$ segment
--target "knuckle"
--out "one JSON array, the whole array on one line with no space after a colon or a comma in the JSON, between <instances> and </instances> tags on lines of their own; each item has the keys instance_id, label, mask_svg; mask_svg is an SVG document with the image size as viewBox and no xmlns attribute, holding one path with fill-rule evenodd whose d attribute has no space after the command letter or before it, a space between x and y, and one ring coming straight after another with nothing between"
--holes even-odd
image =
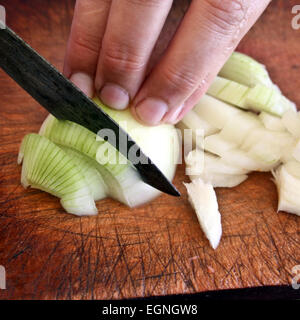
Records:
<instances>
[{"instance_id":1,"label":"knuckle","mask_svg":"<svg viewBox=\"0 0 300 320\"><path fill-rule=\"evenodd\" d=\"M145 57L140 54L135 52L136 51L127 47L129 46L125 46L118 44L114 44L111 42L105 49L103 53L103 58L102 62L105 67L112 72L122 72L137 73L142 72L146 65Z\"/></svg>"},{"instance_id":2,"label":"knuckle","mask_svg":"<svg viewBox=\"0 0 300 320\"><path fill-rule=\"evenodd\" d=\"M74 44L77 50L77 47L79 50L83 49L89 51L93 53L97 53L98 54L100 46L100 42L98 38L94 36L84 32L77 32L76 37L73 38Z\"/></svg>"},{"instance_id":3,"label":"knuckle","mask_svg":"<svg viewBox=\"0 0 300 320\"><path fill-rule=\"evenodd\" d=\"M218 29L218 31L225 32L236 29L238 27L246 20L248 8L247 1L243 0L204 0L206 5L207 13L207 17Z\"/></svg>"},{"instance_id":4,"label":"knuckle","mask_svg":"<svg viewBox=\"0 0 300 320\"><path fill-rule=\"evenodd\" d=\"M170 87L178 93L184 95L186 95L194 91L198 84L199 80L192 70L184 69L171 68L170 66L166 68L165 69L163 73L163 77L168 86Z\"/></svg>"}]
</instances>

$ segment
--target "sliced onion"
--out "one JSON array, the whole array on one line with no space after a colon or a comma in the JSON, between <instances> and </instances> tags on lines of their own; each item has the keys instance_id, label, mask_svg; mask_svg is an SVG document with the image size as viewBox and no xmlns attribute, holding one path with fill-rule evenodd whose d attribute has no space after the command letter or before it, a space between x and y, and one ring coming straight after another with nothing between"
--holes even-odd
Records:
<instances>
[{"instance_id":1,"label":"sliced onion","mask_svg":"<svg viewBox=\"0 0 300 320\"><path fill-rule=\"evenodd\" d=\"M189 183L184 183L188 193L189 200L195 211L201 227L210 243L212 248L216 249L219 243L222 234L221 217L220 213L218 209L218 205L216 195L212 185L204 183L200 178Z\"/></svg>"}]
</instances>

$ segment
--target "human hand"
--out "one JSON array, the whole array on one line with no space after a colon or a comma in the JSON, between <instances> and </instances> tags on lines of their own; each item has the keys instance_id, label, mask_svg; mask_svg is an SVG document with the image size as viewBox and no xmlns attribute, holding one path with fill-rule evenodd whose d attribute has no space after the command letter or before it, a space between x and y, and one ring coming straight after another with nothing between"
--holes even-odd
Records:
<instances>
[{"instance_id":1,"label":"human hand","mask_svg":"<svg viewBox=\"0 0 300 320\"><path fill-rule=\"evenodd\" d=\"M91 97L96 93L105 104L116 109L123 109L129 106L134 116L140 121L149 125L154 125L165 122L176 123L193 107L205 92L212 81L244 35L251 27L267 6L271 0L193 0L190 6L166 51L147 75L147 68L151 54L166 20L168 14L172 5L173 0L77 0L65 60L64 73L84 92Z\"/></svg>"}]
</instances>

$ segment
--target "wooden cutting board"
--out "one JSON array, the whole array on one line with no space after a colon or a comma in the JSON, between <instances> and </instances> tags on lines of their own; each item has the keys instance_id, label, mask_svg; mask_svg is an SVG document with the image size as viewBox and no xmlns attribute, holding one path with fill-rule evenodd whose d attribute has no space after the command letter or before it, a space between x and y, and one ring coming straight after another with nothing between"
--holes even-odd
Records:
<instances>
[{"instance_id":1,"label":"wooden cutting board","mask_svg":"<svg viewBox=\"0 0 300 320\"><path fill-rule=\"evenodd\" d=\"M292 267L300 263L300 217L282 212L276 214L277 198L276 189L269 174L253 173L246 182L233 189L217 189L219 204L222 215L223 235L218 250L211 249L188 202L182 182L188 180L184 173L184 167L180 165L174 182L182 193L181 199L163 195L148 205L132 210L112 200L105 200L98 203L99 215L94 217L77 217L64 213L57 199L45 193L32 189L24 190L20 183L20 168L16 163L19 144L25 134L37 131L46 115L45 111L4 73L0 71L0 264L6 268L7 290L0 290L0 298L21 299L50 299L123 298L185 293L194 293L210 290L284 284L289 285L293 276ZM239 46L239 50L251 55L267 65L272 77L288 97L300 105L300 30L293 30L291 26L292 15L291 9L298 1L274 1ZM30 1L2 0L1 4L6 7L8 24L44 56L62 70L63 56L73 11L73 1L36 0ZM164 33L171 32L187 3L177 1L176 8ZM163 50L163 45L156 50Z\"/></svg>"}]
</instances>

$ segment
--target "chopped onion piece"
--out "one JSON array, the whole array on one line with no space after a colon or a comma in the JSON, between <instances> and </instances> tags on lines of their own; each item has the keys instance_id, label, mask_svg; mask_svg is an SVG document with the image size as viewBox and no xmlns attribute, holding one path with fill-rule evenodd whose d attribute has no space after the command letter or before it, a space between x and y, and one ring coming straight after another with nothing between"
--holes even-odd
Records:
<instances>
[{"instance_id":1,"label":"chopped onion piece","mask_svg":"<svg viewBox=\"0 0 300 320\"><path fill-rule=\"evenodd\" d=\"M247 175L244 174L247 173L247 170L237 167L231 165L223 162L222 158L206 153L201 150L195 149L189 153L185 160L186 164L186 174L189 175L190 179L193 180L200 178L206 183L209 183L213 185L213 187L234 187L242 182L247 179Z\"/></svg>"},{"instance_id":2,"label":"chopped onion piece","mask_svg":"<svg viewBox=\"0 0 300 320\"><path fill-rule=\"evenodd\" d=\"M275 115L282 116L285 111L290 110L295 110L295 104L282 95L276 88L270 88L263 85L257 84L252 88L230 80L220 77L216 77L212 84L208 89L207 93L212 96L221 100L239 107L243 109L247 109L257 111L264 111Z\"/></svg>"},{"instance_id":3,"label":"chopped onion piece","mask_svg":"<svg viewBox=\"0 0 300 320\"><path fill-rule=\"evenodd\" d=\"M255 129L248 134L241 146L241 150L248 151L250 155L259 160L266 162L271 162L280 160L287 150L294 144L294 140L292 136L287 132L279 132L268 130L264 128L259 129Z\"/></svg>"},{"instance_id":4,"label":"chopped onion piece","mask_svg":"<svg viewBox=\"0 0 300 320\"><path fill-rule=\"evenodd\" d=\"M284 164L285 169L292 175L298 179L300 179L300 164L299 162L294 160L295 161L290 161Z\"/></svg>"},{"instance_id":5,"label":"chopped onion piece","mask_svg":"<svg viewBox=\"0 0 300 320\"><path fill-rule=\"evenodd\" d=\"M234 165L247 170L250 171L264 171L262 172L270 171L279 165L279 161L264 162L254 158L249 154L248 153L238 149L236 149L225 152L222 156L223 161L232 165Z\"/></svg>"},{"instance_id":6,"label":"chopped onion piece","mask_svg":"<svg viewBox=\"0 0 300 320\"><path fill-rule=\"evenodd\" d=\"M266 129L268 129L274 131L284 131L286 130L284 126L280 117L273 115L270 114L266 112L262 112L259 114L259 118L262 122Z\"/></svg>"},{"instance_id":7,"label":"chopped onion piece","mask_svg":"<svg viewBox=\"0 0 300 320\"><path fill-rule=\"evenodd\" d=\"M285 110L280 103L281 95L278 91L268 87L261 85L256 85L255 87L251 88L245 97L243 104L245 108L257 111L265 111L274 114L282 115Z\"/></svg>"},{"instance_id":8,"label":"chopped onion piece","mask_svg":"<svg viewBox=\"0 0 300 320\"><path fill-rule=\"evenodd\" d=\"M242 111L237 108L232 106L213 97L208 95L204 95L196 105L193 109L198 115L202 119L206 121L211 125L219 129L222 129L228 121L230 119Z\"/></svg>"},{"instance_id":9,"label":"chopped onion piece","mask_svg":"<svg viewBox=\"0 0 300 320\"><path fill-rule=\"evenodd\" d=\"M284 211L295 214L300 216L300 185L299 187L300 181L299 177L300 173L299 171L296 177L292 172L300 170L298 166L297 170L292 163L292 168L287 168L287 163L274 170L273 174L278 191L278 211Z\"/></svg>"},{"instance_id":10,"label":"chopped onion piece","mask_svg":"<svg viewBox=\"0 0 300 320\"><path fill-rule=\"evenodd\" d=\"M300 162L300 140L298 140L298 141L294 147L292 151L292 155L294 158L295 159Z\"/></svg>"},{"instance_id":11,"label":"chopped onion piece","mask_svg":"<svg viewBox=\"0 0 300 320\"><path fill-rule=\"evenodd\" d=\"M218 133L207 137L204 140L204 149L214 154L221 156L226 152L234 149L238 146L233 142L229 141L225 139Z\"/></svg>"},{"instance_id":12,"label":"chopped onion piece","mask_svg":"<svg viewBox=\"0 0 300 320\"><path fill-rule=\"evenodd\" d=\"M232 175L242 175L247 173L248 171L244 169L234 166L224 162L220 157L208 153L198 149L194 149L189 153L185 159L186 166L188 170L187 174L195 175L204 173L209 172L221 174Z\"/></svg>"},{"instance_id":13,"label":"chopped onion piece","mask_svg":"<svg viewBox=\"0 0 300 320\"><path fill-rule=\"evenodd\" d=\"M194 148L198 148L203 149L204 147L204 140L203 131L202 134L200 130L199 135L197 135L197 131L191 129L187 127L184 123L180 121L176 124L176 128L180 130L181 132L181 137L183 145L183 151L185 156ZM191 146L190 135L191 134L192 137L192 144ZM190 132L189 134L189 130L191 130L191 133ZM188 137L187 138L187 134L188 132Z\"/></svg>"},{"instance_id":14,"label":"chopped onion piece","mask_svg":"<svg viewBox=\"0 0 300 320\"><path fill-rule=\"evenodd\" d=\"M221 217L220 213L218 209L218 205L216 195L212 185L204 183L200 178L189 183L184 183L188 193L188 198L196 213L199 222L201 227L210 243L213 249L216 249L219 243L222 234Z\"/></svg>"},{"instance_id":15,"label":"chopped onion piece","mask_svg":"<svg viewBox=\"0 0 300 320\"><path fill-rule=\"evenodd\" d=\"M228 121L224 127L220 132L220 136L226 140L230 141L238 146L240 146L251 130L253 130L257 128L261 128L262 126L256 115L250 112L242 112L237 115Z\"/></svg>"},{"instance_id":16,"label":"chopped onion piece","mask_svg":"<svg viewBox=\"0 0 300 320\"><path fill-rule=\"evenodd\" d=\"M36 134L28 134L23 139L18 158L20 164L23 160L21 179L22 184L26 189L28 186L45 191L61 199L61 204L67 212L77 215L93 215L97 214L97 209L95 205L93 194L84 174L87 171L78 166L72 157L52 142L46 138ZM103 188L102 182L98 182L98 188ZM86 165L82 164L83 168Z\"/></svg>"},{"instance_id":17,"label":"chopped onion piece","mask_svg":"<svg viewBox=\"0 0 300 320\"><path fill-rule=\"evenodd\" d=\"M227 61L222 68L219 73L220 76L239 83L253 88L256 84L260 84L264 85L268 87L272 87L273 85L265 66L247 55L237 52L233 52L229 59Z\"/></svg>"},{"instance_id":18,"label":"chopped onion piece","mask_svg":"<svg viewBox=\"0 0 300 320\"><path fill-rule=\"evenodd\" d=\"M282 122L287 131L291 133L295 138L300 138L300 119L298 116L297 112L296 112L292 110L288 110L290 111L285 112L282 117Z\"/></svg>"},{"instance_id":19,"label":"chopped onion piece","mask_svg":"<svg viewBox=\"0 0 300 320\"><path fill-rule=\"evenodd\" d=\"M205 170L205 172L199 175L191 175L189 176L192 181L200 178L206 183L207 183L211 184L214 188L217 187L231 188L236 186L240 184L245 181L248 177L247 175L243 174L226 174L207 171L207 173Z\"/></svg>"},{"instance_id":20,"label":"chopped onion piece","mask_svg":"<svg viewBox=\"0 0 300 320\"><path fill-rule=\"evenodd\" d=\"M244 99L250 90L250 88L246 86L236 82L217 76L213 82L210 86L207 91L208 94L225 102L232 104L241 108L246 109L244 105Z\"/></svg>"},{"instance_id":21,"label":"chopped onion piece","mask_svg":"<svg viewBox=\"0 0 300 320\"><path fill-rule=\"evenodd\" d=\"M262 162L270 164L279 163L280 160L282 155L282 150L278 145L274 144L267 144L263 142L265 141L258 141L256 145L252 146L248 152L248 154L258 161L262 161Z\"/></svg>"},{"instance_id":22,"label":"chopped onion piece","mask_svg":"<svg viewBox=\"0 0 300 320\"><path fill-rule=\"evenodd\" d=\"M186 157L185 158L186 170L186 174L190 176L193 175L198 175L202 174L205 170L205 159L207 154L203 151L198 149L193 149L195 150L190 151Z\"/></svg>"},{"instance_id":23,"label":"chopped onion piece","mask_svg":"<svg viewBox=\"0 0 300 320\"><path fill-rule=\"evenodd\" d=\"M213 134L219 131L218 128L212 125L205 120L199 117L195 111L194 110L190 110L181 121L184 125L196 132L196 130L203 130L203 135L205 136Z\"/></svg>"}]
</instances>

